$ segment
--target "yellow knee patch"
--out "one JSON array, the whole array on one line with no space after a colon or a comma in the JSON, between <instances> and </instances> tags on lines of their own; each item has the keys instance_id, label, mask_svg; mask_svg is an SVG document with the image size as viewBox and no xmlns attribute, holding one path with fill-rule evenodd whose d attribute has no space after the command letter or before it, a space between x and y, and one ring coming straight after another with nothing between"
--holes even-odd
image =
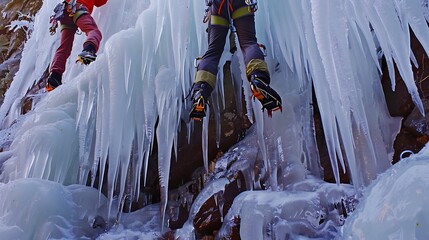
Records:
<instances>
[{"instance_id":1,"label":"yellow knee patch","mask_svg":"<svg viewBox=\"0 0 429 240\"><path fill-rule=\"evenodd\" d=\"M260 59L253 59L247 64L246 69L246 76L249 77L251 73L257 70L260 71L267 72L268 74L268 69L267 65L265 61Z\"/></svg>"},{"instance_id":2,"label":"yellow knee patch","mask_svg":"<svg viewBox=\"0 0 429 240\"><path fill-rule=\"evenodd\" d=\"M216 76L213 74L207 71L202 70L198 70L200 71L197 71L194 82L196 83L201 81L206 82L214 89L216 85Z\"/></svg>"}]
</instances>

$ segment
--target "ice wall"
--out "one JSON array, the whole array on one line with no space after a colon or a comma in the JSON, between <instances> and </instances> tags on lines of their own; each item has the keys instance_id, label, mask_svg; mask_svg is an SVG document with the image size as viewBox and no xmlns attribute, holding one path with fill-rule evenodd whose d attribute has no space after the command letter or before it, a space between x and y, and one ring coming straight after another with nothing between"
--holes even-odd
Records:
<instances>
[{"instance_id":1,"label":"ice wall","mask_svg":"<svg viewBox=\"0 0 429 240\"><path fill-rule=\"evenodd\" d=\"M204 25L196 23L196 13L203 12L203 5L195 5L191 2L152 2L149 7L149 1L132 4L128 1L110 1L105 7L94 12L95 18L103 33L104 41L96 62L85 68L74 64L71 58L64 79L64 85L44 97L35 110L22 120L22 125L10 149L11 157L4 165L2 178L4 182L23 177L41 177L67 184L72 183L85 183L90 173L101 172L100 185L107 179L110 200L124 197L125 183L129 169L133 169L131 179L133 193L138 196L140 187L141 171L147 168L147 160L152 147L155 129L155 121L159 118L158 138L160 149L172 149L182 109L182 99L191 84L191 74L193 58L201 52L197 44L190 45L189 36L203 35ZM33 68L43 68L36 66L33 61L24 62L20 72L24 77L17 76L16 86L21 87L22 91L10 90L9 97L2 107L5 115L11 107L17 114L20 110L21 99L27 88L23 84L31 85L35 79L26 78L34 75ZM25 59L38 58L35 49L50 49L45 45L40 44L46 39L36 39L43 34L39 32L32 37L23 54ZM170 151L160 151L160 173L162 186L167 192L169 172ZM35 21L41 21L49 15L54 4L46 1ZM76 56L83 41L82 37L76 40L72 56ZM19 116L8 114L3 122L7 127ZM40 27L39 31L47 35L43 37L48 39L47 28ZM122 9L124 14L116 18L118 9ZM114 189L120 189L119 196L113 196ZM42 60L47 66L50 56ZM95 174L92 174L92 184L95 184ZM115 21L110 18L99 16L115 16ZM130 20L135 26L131 27ZM134 157L130 158L132 152Z\"/></svg>"},{"instance_id":2,"label":"ice wall","mask_svg":"<svg viewBox=\"0 0 429 240\"><path fill-rule=\"evenodd\" d=\"M110 0L108 4L93 14L104 36L97 61L87 67L74 64L74 56L80 51L84 36L78 36L64 78L64 85L45 96L25 119L19 116L22 96L46 68L57 45L58 36L49 37L47 20L55 3L46 0L36 18L35 31L25 47L21 66L0 110L0 118L5 129L17 119L21 119L22 125L7 153L1 178L5 181L28 177L46 178L64 183L86 183L87 176L91 176L93 185L96 177L89 174L101 171L100 185L106 178L110 201L124 198L127 174L131 173L132 194L137 198L153 142L157 117L162 127L157 129L160 159L160 175L163 192L163 206L165 206L170 162L170 151L177 138L177 127L182 115L186 115L186 108L181 101L192 83L194 72L193 59L206 49L206 26L201 22L204 9L204 2L189 0ZM320 176L320 168L312 124L313 110L312 89L316 95L332 165L338 181L339 170L347 168L356 187L365 186L378 174L390 166L393 138L399 126L399 120L388 116L379 79L380 69L378 55L379 48L384 53L391 73L395 62L417 106L421 109L421 102L416 90L411 72L408 26L412 28L427 50L429 33L420 0L376 0L372 1L314 0L298 1L272 0L261 2L256 16L258 37L268 48L267 60L272 78L272 86L279 91L284 103L283 113L275 112L272 120L263 114L259 102L250 101L248 82L244 79L243 84L248 112L258 126L260 151L265 161L265 170L271 177L269 188L280 189L291 182L286 181L289 166L294 165L299 173L294 181L303 180L308 169L313 175ZM234 76L243 79L243 63L238 52L233 65ZM119 189L119 195L114 194L114 189Z\"/></svg>"}]
</instances>

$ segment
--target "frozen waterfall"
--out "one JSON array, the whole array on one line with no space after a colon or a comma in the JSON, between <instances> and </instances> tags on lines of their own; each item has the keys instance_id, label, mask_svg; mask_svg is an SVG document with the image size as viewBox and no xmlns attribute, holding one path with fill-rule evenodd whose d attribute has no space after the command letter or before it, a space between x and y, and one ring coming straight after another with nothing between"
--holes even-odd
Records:
<instances>
[{"instance_id":1,"label":"frozen waterfall","mask_svg":"<svg viewBox=\"0 0 429 240\"><path fill-rule=\"evenodd\" d=\"M94 185L101 185L107 180L109 215L115 217L125 196L125 189L129 168L135 169L131 181L134 197L138 197L141 179L146 177L149 156L157 134L159 170L162 198L161 208L165 211L172 151L177 144L177 131L189 106L183 100L192 84L194 74L193 59L207 49L206 25L202 23L204 1L188 0L109 0L106 6L94 11L93 15L103 34L103 41L96 61L88 66L75 65L73 57L80 51L85 36L77 35L71 57L68 62L63 85L54 91L44 95L31 112L21 116L22 100L26 92L42 74L48 65L58 44L59 35L49 36L49 17L58 1L44 1L41 9L35 18L34 31L25 46L20 67L0 109L2 141L12 141L10 148L0 154L1 173L0 179L6 185L23 178L42 178L66 185L75 184L85 185L89 177ZM339 183L339 171L347 171L356 189L365 188L381 173L390 167L394 138L399 129L401 119L389 117L380 81L381 68L378 55L383 54L387 62L394 90L394 65L395 63L417 107L423 112L423 106L412 75L411 62L414 57L410 47L410 29L414 32L426 51L429 51L429 30L426 19L428 13L421 0L300 0L260 0L256 16L258 40L267 46L267 61L272 78L272 87L279 91L284 103L282 114L275 112L272 119L261 113L259 102L250 101L248 83L243 77L244 66L241 58L234 56L234 76L241 76L248 113L257 126L259 147L263 152L267 172L282 172L291 163L296 164L300 182L308 173L319 178L321 171L313 127L312 90L316 93L332 167ZM270 182L272 190L282 190L284 176L275 176ZM230 57L225 53L220 66ZM101 177L95 178L97 170ZM192 130L192 123L186 126Z\"/></svg>"}]
</instances>

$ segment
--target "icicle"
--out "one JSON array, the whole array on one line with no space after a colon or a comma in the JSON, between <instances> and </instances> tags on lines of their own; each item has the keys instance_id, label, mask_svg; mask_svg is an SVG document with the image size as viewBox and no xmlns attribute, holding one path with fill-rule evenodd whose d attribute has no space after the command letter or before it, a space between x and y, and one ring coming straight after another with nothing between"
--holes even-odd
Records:
<instances>
[{"instance_id":1,"label":"icicle","mask_svg":"<svg viewBox=\"0 0 429 240\"><path fill-rule=\"evenodd\" d=\"M242 79L231 74L232 81L232 85L234 90L234 96L236 107L237 113L240 113L240 115L243 111L242 106L242 85L243 87ZM231 62L229 66L229 71L232 73L233 73L232 67L231 65L233 64L233 60L231 58Z\"/></svg>"},{"instance_id":2,"label":"icicle","mask_svg":"<svg viewBox=\"0 0 429 240\"><path fill-rule=\"evenodd\" d=\"M157 130L158 152L158 164L161 193L161 210L163 225L165 222L165 215L167 206L169 179L171 159L171 151L173 148L173 141L175 132L178 130L176 122L178 113L177 105L180 94L180 89L176 86L177 82L173 80L173 85L171 79L176 79L172 70L163 68L158 74L155 81L155 87L157 99L157 107L159 115L159 121Z\"/></svg>"},{"instance_id":3,"label":"icicle","mask_svg":"<svg viewBox=\"0 0 429 240\"><path fill-rule=\"evenodd\" d=\"M270 163L267 151L267 148L265 140L264 129L264 120L263 116L264 112L261 111L261 105L259 101L255 100L253 103L254 114L257 128L258 144L260 151L262 155L262 158L264 162L264 167L267 172L271 171L270 167Z\"/></svg>"},{"instance_id":4,"label":"icicle","mask_svg":"<svg viewBox=\"0 0 429 240\"><path fill-rule=\"evenodd\" d=\"M147 176L148 166L149 162L150 152L145 152L144 159L144 186L148 186L146 184Z\"/></svg>"},{"instance_id":5,"label":"icicle","mask_svg":"<svg viewBox=\"0 0 429 240\"><path fill-rule=\"evenodd\" d=\"M224 191L222 191L220 196L221 197L220 201L216 201L216 207L217 205L219 210L220 216L220 220L223 224L224 218L224 214L223 210L224 206L224 195L223 197ZM215 199L216 197L218 195L215 195Z\"/></svg>"},{"instance_id":6,"label":"icicle","mask_svg":"<svg viewBox=\"0 0 429 240\"><path fill-rule=\"evenodd\" d=\"M206 113L206 117L203 118L202 135L202 147L203 157L204 167L207 174L208 172L208 131L210 116L210 109L209 105L205 105L207 106Z\"/></svg>"},{"instance_id":7,"label":"icicle","mask_svg":"<svg viewBox=\"0 0 429 240\"><path fill-rule=\"evenodd\" d=\"M219 90L220 86L221 85L217 84L215 90L211 95L212 100L213 99L212 103L215 121L216 131L216 144L217 148L219 148L221 135L221 109L219 101ZM223 80L219 80L216 82L220 82Z\"/></svg>"},{"instance_id":8,"label":"icicle","mask_svg":"<svg viewBox=\"0 0 429 240\"><path fill-rule=\"evenodd\" d=\"M372 8L368 15L373 26L376 34L384 51L389 68L389 73L392 84L392 90L395 86L395 77L393 65L393 61L395 61L397 67L411 95L414 102L422 114L424 115L423 106L416 86L414 80L410 62L409 60L410 54L410 47L402 47L406 45L406 38L410 37L403 34L398 34L403 32L398 14L392 1L394 0L384 1L376 1L375 3L367 0L366 3L368 8Z\"/></svg>"}]
</instances>

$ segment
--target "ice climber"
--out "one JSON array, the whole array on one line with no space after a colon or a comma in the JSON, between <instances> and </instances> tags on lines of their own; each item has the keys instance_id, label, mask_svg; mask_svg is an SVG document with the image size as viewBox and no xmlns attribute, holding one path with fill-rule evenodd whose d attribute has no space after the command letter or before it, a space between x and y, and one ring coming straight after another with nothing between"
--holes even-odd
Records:
<instances>
[{"instance_id":1,"label":"ice climber","mask_svg":"<svg viewBox=\"0 0 429 240\"><path fill-rule=\"evenodd\" d=\"M86 34L86 39L83 45L83 51L78 56L76 61L81 63L87 65L94 61L95 61L102 35L91 15L94 6L99 7L106 4L107 0L66 0L57 6L54 11L55 12L51 19L52 26L50 27L51 34L55 34L55 29L58 21L60 22L61 40L60 45L56 51L50 67L50 73L47 81L46 90L51 91L62 84L62 75L65 71L66 61L70 55L75 35L78 28Z\"/></svg>"},{"instance_id":2,"label":"ice climber","mask_svg":"<svg viewBox=\"0 0 429 240\"><path fill-rule=\"evenodd\" d=\"M216 83L216 77L218 70L218 66L224 47L229 30L235 28L239 43L244 56L244 60L246 67L246 75L249 82L253 96L260 101L264 109L268 109L268 115L271 116L272 112L281 109L281 99L277 92L270 87L270 76L266 62L264 60L264 55L257 42L255 26L255 20L254 13L257 9L256 0L206 0L210 21L209 26L209 42L208 49L202 57L197 67L197 71L191 93L193 103L190 115L190 119L200 120L206 116L206 109L207 100L214 88Z\"/></svg>"}]
</instances>

